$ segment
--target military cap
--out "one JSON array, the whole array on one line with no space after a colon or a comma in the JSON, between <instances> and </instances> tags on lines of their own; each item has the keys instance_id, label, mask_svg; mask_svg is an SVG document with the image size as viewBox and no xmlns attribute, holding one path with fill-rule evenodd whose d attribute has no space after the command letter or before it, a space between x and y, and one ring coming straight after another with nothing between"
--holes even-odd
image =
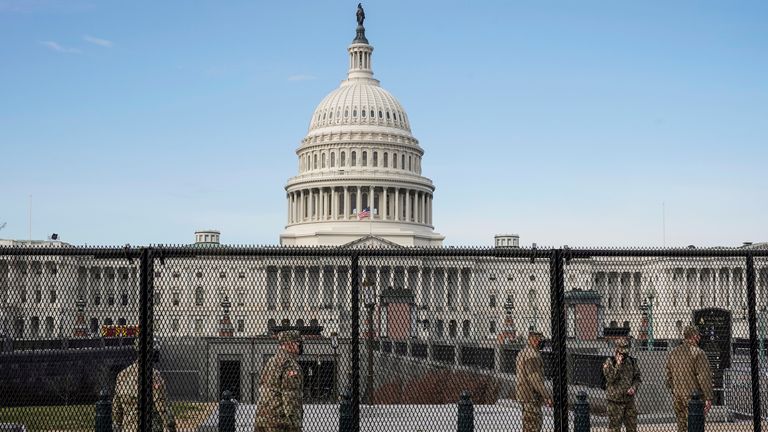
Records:
<instances>
[{"instance_id":1,"label":"military cap","mask_svg":"<svg viewBox=\"0 0 768 432\"><path fill-rule=\"evenodd\" d=\"M628 354L630 351L631 345L629 341L629 340L622 338L623 339L618 339L616 342L616 351L623 354Z\"/></svg>"},{"instance_id":2,"label":"military cap","mask_svg":"<svg viewBox=\"0 0 768 432\"><path fill-rule=\"evenodd\" d=\"M698 329L695 325L687 325L684 330L683 333L685 339L698 335L700 335L700 333Z\"/></svg>"},{"instance_id":3,"label":"military cap","mask_svg":"<svg viewBox=\"0 0 768 432\"><path fill-rule=\"evenodd\" d=\"M288 331L283 331L278 334L278 339L280 343L293 342L301 342L301 335L299 331L295 330L286 330Z\"/></svg>"}]
</instances>

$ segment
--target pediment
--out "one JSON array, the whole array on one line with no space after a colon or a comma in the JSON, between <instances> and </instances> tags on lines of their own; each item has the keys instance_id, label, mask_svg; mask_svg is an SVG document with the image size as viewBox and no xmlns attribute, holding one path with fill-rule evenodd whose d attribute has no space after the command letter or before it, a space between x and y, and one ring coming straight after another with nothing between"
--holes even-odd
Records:
<instances>
[{"instance_id":1,"label":"pediment","mask_svg":"<svg viewBox=\"0 0 768 432\"><path fill-rule=\"evenodd\" d=\"M393 249L405 249L405 247L391 241L379 237L368 235L361 238L340 246L341 248L352 249L370 249L374 248Z\"/></svg>"}]
</instances>

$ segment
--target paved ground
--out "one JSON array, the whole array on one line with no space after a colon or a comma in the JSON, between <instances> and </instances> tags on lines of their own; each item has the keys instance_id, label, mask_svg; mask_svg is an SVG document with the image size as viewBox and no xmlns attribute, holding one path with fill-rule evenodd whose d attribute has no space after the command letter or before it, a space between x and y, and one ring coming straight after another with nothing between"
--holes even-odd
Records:
<instances>
[{"instance_id":1,"label":"paved ground","mask_svg":"<svg viewBox=\"0 0 768 432\"><path fill-rule=\"evenodd\" d=\"M361 432L447 432L456 429L457 419L457 405L379 405L361 407ZM491 405L479 405L475 407L475 432L507 432L521 430L521 413L519 405L513 402L508 402L503 404ZM338 430L338 405L305 405L304 432L326 432ZM645 416L641 416L640 420L639 432L676 432L673 419ZM252 432L255 419L255 405L239 405L237 413L237 432ZM705 428L706 432L745 432L754 430L751 421L742 423L708 423ZM218 412L214 412L197 432L210 432L217 431ZM607 432L606 419L602 417L593 417L591 430L595 432ZM553 431L552 409L544 408L544 431Z\"/></svg>"}]
</instances>

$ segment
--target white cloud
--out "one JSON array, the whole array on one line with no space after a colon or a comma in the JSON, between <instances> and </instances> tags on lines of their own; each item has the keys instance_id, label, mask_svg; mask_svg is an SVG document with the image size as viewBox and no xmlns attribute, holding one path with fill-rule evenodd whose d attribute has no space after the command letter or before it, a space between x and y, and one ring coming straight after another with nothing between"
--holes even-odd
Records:
<instances>
[{"instance_id":1,"label":"white cloud","mask_svg":"<svg viewBox=\"0 0 768 432\"><path fill-rule=\"evenodd\" d=\"M55 52L73 54L80 54L82 50L76 49L78 48L65 47L61 45L54 41L41 41L40 44Z\"/></svg>"},{"instance_id":2,"label":"white cloud","mask_svg":"<svg viewBox=\"0 0 768 432\"><path fill-rule=\"evenodd\" d=\"M303 81L312 80L316 79L316 77L312 75L300 74L298 75L293 75L289 77L288 78L289 81Z\"/></svg>"},{"instance_id":3,"label":"white cloud","mask_svg":"<svg viewBox=\"0 0 768 432\"><path fill-rule=\"evenodd\" d=\"M111 48L113 46L113 42L112 41L87 35L85 35L84 37L83 35L83 40L92 44L107 48Z\"/></svg>"}]
</instances>

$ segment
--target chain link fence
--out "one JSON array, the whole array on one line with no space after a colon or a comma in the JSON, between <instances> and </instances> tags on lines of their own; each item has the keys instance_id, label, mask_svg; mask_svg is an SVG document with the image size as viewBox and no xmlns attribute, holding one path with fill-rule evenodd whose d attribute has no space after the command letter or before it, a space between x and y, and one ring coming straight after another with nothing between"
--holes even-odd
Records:
<instances>
[{"instance_id":1,"label":"chain link fence","mask_svg":"<svg viewBox=\"0 0 768 432\"><path fill-rule=\"evenodd\" d=\"M294 356L299 385L287 394L298 399L304 431L360 430L449 431L461 424L460 394L468 391L475 431L523 430L523 423L540 421L542 430L565 431L572 427L577 394L586 393L593 430L607 430L617 419L640 424L640 430L677 431L676 392L695 387L712 401L706 418L715 430L758 430L766 398L765 343L768 327L768 250L753 249L617 250L495 248L491 249L433 249L373 248L362 244L330 249L202 247L102 248L0 248L0 430L78 430L150 430L152 423L166 430L220 430L222 398L233 402L236 430L254 430L255 425L287 414L265 410L275 393L269 365L279 363L290 347L276 338L283 329L301 333L303 352ZM696 329L699 336L685 340L688 325ZM344 406L349 406L349 423L340 423Z\"/></svg>"}]
</instances>

